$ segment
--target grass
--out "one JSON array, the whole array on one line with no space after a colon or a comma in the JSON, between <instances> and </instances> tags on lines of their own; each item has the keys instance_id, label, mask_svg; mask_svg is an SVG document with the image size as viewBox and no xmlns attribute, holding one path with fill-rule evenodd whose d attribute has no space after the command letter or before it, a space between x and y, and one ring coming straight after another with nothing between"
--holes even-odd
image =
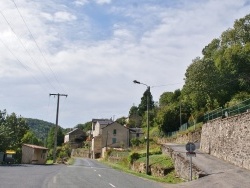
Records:
<instances>
[{"instance_id":1,"label":"grass","mask_svg":"<svg viewBox=\"0 0 250 188\"><path fill-rule=\"evenodd\" d=\"M53 160L48 160L47 159L46 164L49 165L53 164Z\"/></svg>"},{"instance_id":2,"label":"grass","mask_svg":"<svg viewBox=\"0 0 250 188\"><path fill-rule=\"evenodd\" d=\"M74 164L75 160L74 158L69 158L68 163L67 161L68 165L70 165Z\"/></svg>"},{"instance_id":3,"label":"grass","mask_svg":"<svg viewBox=\"0 0 250 188\"><path fill-rule=\"evenodd\" d=\"M165 156L167 155L153 155L149 156L149 164L154 166L158 166L164 168L174 168L174 165L171 158L167 157ZM143 157L137 160L139 162L144 162L146 161L146 157Z\"/></svg>"},{"instance_id":4,"label":"grass","mask_svg":"<svg viewBox=\"0 0 250 188\"><path fill-rule=\"evenodd\" d=\"M197 131L202 129L203 123L202 122L189 127L188 129L181 131L180 131L176 134L170 137L167 138L170 138L175 139L179 136L178 135L188 134L186 133Z\"/></svg>"},{"instance_id":5,"label":"grass","mask_svg":"<svg viewBox=\"0 0 250 188\"><path fill-rule=\"evenodd\" d=\"M110 162L104 159L100 161L102 162L113 168L141 177L159 182L175 184L176 183L184 182L179 178L177 177L174 171L175 170L171 171L171 169L174 169L174 165L172 159L162 154L161 149L161 147L157 144L152 142L150 145L150 154L149 161L150 165L157 167L166 169L170 169L171 173L170 171L166 176L162 177L157 177L145 174L146 173L139 173L132 170L130 170L131 154L138 154L137 157L139 156L140 158L133 162L141 162L145 163L146 159L146 155L145 146L143 144L138 147L133 148L131 152L126 152L126 154L121 152L118 152L114 150L109 153L109 156L118 156L122 157L117 161L119 162L115 162L111 160Z\"/></svg>"},{"instance_id":6,"label":"grass","mask_svg":"<svg viewBox=\"0 0 250 188\"><path fill-rule=\"evenodd\" d=\"M69 158L69 160L67 162L68 165L72 165L75 161L75 159L73 158ZM46 163L46 165L50 165L54 164L53 161L54 160L47 160Z\"/></svg>"},{"instance_id":7,"label":"grass","mask_svg":"<svg viewBox=\"0 0 250 188\"><path fill-rule=\"evenodd\" d=\"M117 163L111 163L103 160L99 161L113 168L130 174L147 179L159 182L165 183L169 183L174 184L184 182L179 178L175 176L177 175L173 172L169 173L166 177L156 177L141 173L138 173L129 169L123 165L121 165Z\"/></svg>"}]
</instances>

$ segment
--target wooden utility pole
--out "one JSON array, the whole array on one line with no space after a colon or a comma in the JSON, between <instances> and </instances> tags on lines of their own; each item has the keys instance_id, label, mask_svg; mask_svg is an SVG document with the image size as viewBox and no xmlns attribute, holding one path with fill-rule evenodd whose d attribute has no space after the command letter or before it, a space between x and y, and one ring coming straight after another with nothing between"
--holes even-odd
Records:
<instances>
[{"instance_id":1,"label":"wooden utility pole","mask_svg":"<svg viewBox=\"0 0 250 188\"><path fill-rule=\"evenodd\" d=\"M59 94L50 94L48 95L52 96L50 95L57 96L57 109L56 118L56 122L54 134L54 141L53 156L53 163L57 162L56 161L56 156L57 140L57 134L58 124L59 110L59 106L60 96L65 96L65 97L69 96L65 94L61 94L57 93Z\"/></svg>"}]
</instances>

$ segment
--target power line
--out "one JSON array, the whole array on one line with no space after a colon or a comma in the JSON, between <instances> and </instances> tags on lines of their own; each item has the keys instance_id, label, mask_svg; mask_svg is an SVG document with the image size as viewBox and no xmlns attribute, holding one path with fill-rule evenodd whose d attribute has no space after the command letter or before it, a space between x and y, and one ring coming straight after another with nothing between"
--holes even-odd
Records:
<instances>
[{"instance_id":1,"label":"power line","mask_svg":"<svg viewBox=\"0 0 250 188\"><path fill-rule=\"evenodd\" d=\"M55 91L56 89L52 84L49 79L45 74L35 62L34 58L31 55L28 51L26 47L25 47L23 43L16 33L13 28L10 24L9 22L2 12L0 10L0 14L1 14L8 25L13 33L14 33L19 42L30 58L34 64L36 66L46 79L50 85ZM14 55L15 56L13 52L11 50L12 55ZM28 71L29 71L26 67L25 69ZM7 49L10 51L10 48ZM2 43L4 43L3 40ZM23 65L22 62L21 64ZM27 64L26 66L28 67Z\"/></svg>"},{"instance_id":2,"label":"power line","mask_svg":"<svg viewBox=\"0 0 250 188\"><path fill-rule=\"evenodd\" d=\"M19 58L15 56L15 55L9 47L5 44L1 38L0 39L0 40L2 43L6 48L12 55L23 68L28 72L30 72L26 66L18 59ZM45 87L38 81L40 80L36 79L36 77L31 73L32 78L40 85L43 87Z\"/></svg>"},{"instance_id":3,"label":"power line","mask_svg":"<svg viewBox=\"0 0 250 188\"><path fill-rule=\"evenodd\" d=\"M18 8L17 5L14 0L12 0L18 12L26 27L29 32L32 39L36 45L36 46L38 49L44 60L52 73L55 79L58 83L60 87L64 90L64 89L58 79L57 76L52 69L44 55L41 49L35 39L25 20Z\"/></svg>"},{"instance_id":4,"label":"power line","mask_svg":"<svg viewBox=\"0 0 250 188\"><path fill-rule=\"evenodd\" d=\"M151 86L151 88L159 87L163 87L172 85L176 85L183 84L183 82L179 82L181 83L174 83L170 84L162 85Z\"/></svg>"}]
</instances>

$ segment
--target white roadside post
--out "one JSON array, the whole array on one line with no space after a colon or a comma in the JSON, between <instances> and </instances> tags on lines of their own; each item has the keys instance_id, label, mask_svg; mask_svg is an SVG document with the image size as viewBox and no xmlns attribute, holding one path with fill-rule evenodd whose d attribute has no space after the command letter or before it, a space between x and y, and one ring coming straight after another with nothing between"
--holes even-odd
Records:
<instances>
[{"instance_id":1,"label":"white roadside post","mask_svg":"<svg viewBox=\"0 0 250 188\"><path fill-rule=\"evenodd\" d=\"M186 156L189 156L190 158L190 181L192 181L192 157L196 157L196 153L194 152L196 148L195 144L191 142L188 142L186 145L186 151L187 149Z\"/></svg>"}]
</instances>

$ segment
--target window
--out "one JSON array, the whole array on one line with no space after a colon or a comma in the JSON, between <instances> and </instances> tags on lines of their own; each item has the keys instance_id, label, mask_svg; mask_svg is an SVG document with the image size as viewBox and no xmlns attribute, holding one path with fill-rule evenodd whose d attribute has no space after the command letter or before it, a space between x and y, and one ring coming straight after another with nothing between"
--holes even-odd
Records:
<instances>
[{"instance_id":1,"label":"window","mask_svg":"<svg viewBox=\"0 0 250 188\"><path fill-rule=\"evenodd\" d=\"M112 138L112 144L116 143L116 138Z\"/></svg>"},{"instance_id":2,"label":"window","mask_svg":"<svg viewBox=\"0 0 250 188\"><path fill-rule=\"evenodd\" d=\"M115 135L116 135L117 132L115 128L113 131L114 136Z\"/></svg>"}]
</instances>

